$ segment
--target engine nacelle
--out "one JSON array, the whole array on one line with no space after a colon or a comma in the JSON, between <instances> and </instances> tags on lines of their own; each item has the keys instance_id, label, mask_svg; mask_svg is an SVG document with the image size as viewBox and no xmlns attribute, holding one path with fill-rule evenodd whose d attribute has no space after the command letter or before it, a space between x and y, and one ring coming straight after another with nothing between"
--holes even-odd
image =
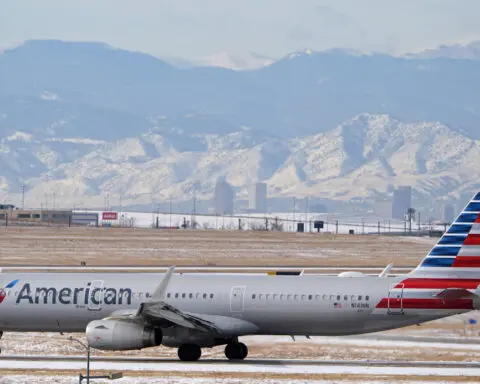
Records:
<instances>
[{"instance_id":1,"label":"engine nacelle","mask_svg":"<svg viewBox=\"0 0 480 384\"><path fill-rule=\"evenodd\" d=\"M127 321L109 320L98 320L88 323L86 330L86 335L89 345L93 348L103 350L135 350L150 347L159 346L162 342L163 334L161 329Z\"/></svg>"}]
</instances>

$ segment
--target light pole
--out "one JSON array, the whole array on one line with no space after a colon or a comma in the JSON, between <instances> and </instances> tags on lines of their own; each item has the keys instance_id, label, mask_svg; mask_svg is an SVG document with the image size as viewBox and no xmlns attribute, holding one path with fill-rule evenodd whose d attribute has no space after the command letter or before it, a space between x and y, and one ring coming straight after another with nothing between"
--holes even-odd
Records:
<instances>
[{"instance_id":1,"label":"light pole","mask_svg":"<svg viewBox=\"0 0 480 384\"><path fill-rule=\"evenodd\" d=\"M79 383L81 384L84 378L86 378L86 380L87 384L89 384L90 374L90 346L75 338L71 336L70 335L69 340L73 342L77 342L79 344L87 350L87 368L86 377L85 377L81 374L79 374Z\"/></svg>"},{"instance_id":2,"label":"light pole","mask_svg":"<svg viewBox=\"0 0 480 384\"><path fill-rule=\"evenodd\" d=\"M87 350L87 371L86 376L83 376L80 372L79 377L79 384L81 384L84 379L86 379L87 384L91 383L90 382L90 379L107 379L112 380L119 379L123 377L123 374L120 372L116 372L110 373L107 375L91 376L90 373L90 346L79 340L71 336L70 335L69 340L73 342L77 342L79 344L84 348Z\"/></svg>"}]
</instances>

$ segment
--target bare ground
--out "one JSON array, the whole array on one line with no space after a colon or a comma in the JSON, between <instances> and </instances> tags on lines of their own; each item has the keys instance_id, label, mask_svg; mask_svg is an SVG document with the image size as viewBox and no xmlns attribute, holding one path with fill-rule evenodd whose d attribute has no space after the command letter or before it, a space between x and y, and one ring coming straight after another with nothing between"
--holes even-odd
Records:
<instances>
[{"instance_id":1,"label":"bare ground","mask_svg":"<svg viewBox=\"0 0 480 384\"><path fill-rule=\"evenodd\" d=\"M67 265L78 266L82 260L89 265L139 265L258 266L384 266L392 261L397 266L415 266L435 243L435 239L359 235L303 234L280 232L247 231L167 230L112 228L86 228L50 227L16 228L9 227L0 230L0 265Z\"/></svg>"}]
</instances>

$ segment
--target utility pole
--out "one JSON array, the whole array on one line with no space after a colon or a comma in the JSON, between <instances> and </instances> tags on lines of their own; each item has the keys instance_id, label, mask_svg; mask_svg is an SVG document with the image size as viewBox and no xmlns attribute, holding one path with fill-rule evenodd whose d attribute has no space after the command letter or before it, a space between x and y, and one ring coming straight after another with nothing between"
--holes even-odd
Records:
<instances>
[{"instance_id":1,"label":"utility pole","mask_svg":"<svg viewBox=\"0 0 480 384\"><path fill-rule=\"evenodd\" d=\"M308 195L306 198L305 216L305 231L307 230L306 225L307 227L308 219ZM310 229L311 231L311 227L310 225Z\"/></svg>"},{"instance_id":2,"label":"utility pole","mask_svg":"<svg viewBox=\"0 0 480 384\"><path fill-rule=\"evenodd\" d=\"M25 184L22 184L22 210L24 209L25 197Z\"/></svg>"},{"instance_id":3,"label":"utility pole","mask_svg":"<svg viewBox=\"0 0 480 384\"><path fill-rule=\"evenodd\" d=\"M194 190L193 201L193 214L191 220L192 224L192 228L195 229L196 229L196 190Z\"/></svg>"},{"instance_id":4,"label":"utility pole","mask_svg":"<svg viewBox=\"0 0 480 384\"><path fill-rule=\"evenodd\" d=\"M296 220L295 219L296 203L296 199L297 198L293 197L293 231L295 231L295 224Z\"/></svg>"},{"instance_id":5,"label":"utility pole","mask_svg":"<svg viewBox=\"0 0 480 384\"><path fill-rule=\"evenodd\" d=\"M172 196L170 193L169 204L169 220L170 224L169 225L171 229L172 226Z\"/></svg>"}]
</instances>

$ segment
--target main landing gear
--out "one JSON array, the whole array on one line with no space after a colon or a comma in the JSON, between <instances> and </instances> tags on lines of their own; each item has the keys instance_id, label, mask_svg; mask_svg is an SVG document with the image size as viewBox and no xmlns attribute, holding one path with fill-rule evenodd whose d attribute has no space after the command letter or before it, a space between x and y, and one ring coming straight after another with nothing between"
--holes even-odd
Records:
<instances>
[{"instance_id":1,"label":"main landing gear","mask_svg":"<svg viewBox=\"0 0 480 384\"><path fill-rule=\"evenodd\" d=\"M181 361L198 361L201 356L201 347L195 344L182 344L178 350L178 357L179 357Z\"/></svg>"},{"instance_id":2,"label":"main landing gear","mask_svg":"<svg viewBox=\"0 0 480 384\"><path fill-rule=\"evenodd\" d=\"M196 361L200 359L201 355L201 349L199 345L195 344L184 344L179 347L178 352L178 356L181 361L190 362ZM237 342L232 342L226 345L225 350L225 356L230 360L243 360L247 357L248 353L248 349L246 345L242 343L235 341Z\"/></svg>"},{"instance_id":3,"label":"main landing gear","mask_svg":"<svg viewBox=\"0 0 480 384\"><path fill-rule=\"evenodd\" d=\"M243 360L247 357L248 353L248 349L246 345L242 343L236 342L235 343L231 343L226 345L225 350L225 356L230 360Z\"/></svg>"}]
</instances>

